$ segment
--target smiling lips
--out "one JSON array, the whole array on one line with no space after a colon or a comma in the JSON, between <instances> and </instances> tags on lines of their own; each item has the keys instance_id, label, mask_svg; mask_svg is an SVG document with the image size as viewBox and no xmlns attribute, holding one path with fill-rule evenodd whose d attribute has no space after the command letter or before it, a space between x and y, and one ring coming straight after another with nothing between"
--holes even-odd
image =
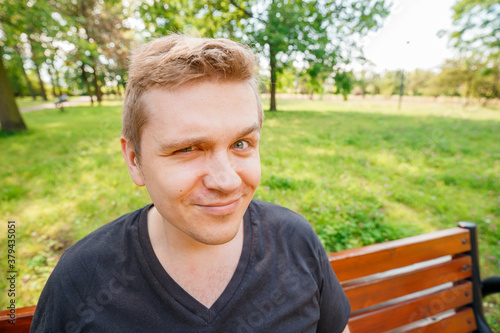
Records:
<instances>
[{"instance_id":1,"label":"smiling lips","mask_svg":"<svg viewBox=\"0 0 500 333\"><path fill-rule=\"evenodd\" d=\"M212 215L227 215L233 213L236 209L240 201L241 197L239 199L222 202L218 202L207 204L196 204L196 206L200 208L204 211Z\"/></svg>"}]
</instances>

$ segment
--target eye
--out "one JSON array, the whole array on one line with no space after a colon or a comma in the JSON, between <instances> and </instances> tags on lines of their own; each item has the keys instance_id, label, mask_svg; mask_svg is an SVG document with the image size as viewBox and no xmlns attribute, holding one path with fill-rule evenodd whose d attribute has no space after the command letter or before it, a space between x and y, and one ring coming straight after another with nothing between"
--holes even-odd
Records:
<instances>
[{"instance_id":1,"label":"eye","mask_svg":"<svg viewBox=\"0 0 500 333\"><path fill-rule=\"evenodd\" d=\"M233 144L233 148L239 149L242 150L248 148L249 146L248 142L241 140L238 141Z\"/></svg>"},{"instance_id":2,"label":"eye","mask_svg":"<svg viewBox=\"0 0 500 333\"><path fill-rule=\"evenodd\" d=\"M191 146L189 147L188 147L178 150L178 152L190 152L198 149L197 148L196 146Z\"/></svg>"}]
</instances>

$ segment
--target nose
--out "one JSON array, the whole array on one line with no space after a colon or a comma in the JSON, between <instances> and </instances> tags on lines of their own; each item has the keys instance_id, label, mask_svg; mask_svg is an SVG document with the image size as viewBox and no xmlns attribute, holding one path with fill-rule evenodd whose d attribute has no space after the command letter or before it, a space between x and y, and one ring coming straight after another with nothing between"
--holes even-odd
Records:
<instances>
[{"instance_id":1,"label":"nose","mask_svg":"<svg viewBox=\"0 0 500 333\"><path fill-rule=\"evenodd\" d=\"M204 184L207 188L225 193L229 193L238 189L242 183L242 181L231 162L227 151L215 152L211 157L209 157L207 168L207 174L203 180Z\"/></svg>"}]
</instances>

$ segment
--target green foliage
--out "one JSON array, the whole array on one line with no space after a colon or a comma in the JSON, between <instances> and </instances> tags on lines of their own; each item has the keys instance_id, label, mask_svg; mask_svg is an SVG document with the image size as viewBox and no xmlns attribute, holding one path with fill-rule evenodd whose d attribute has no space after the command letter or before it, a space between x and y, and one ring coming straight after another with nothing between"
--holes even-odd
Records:
<instances>
[{"instance_id":1,"label":"green foliage","mask_svg":"<svg viewBox=\"0 0 500 333\"><path fill-rule=\"evenodd\" d=\"M9 81L15 96L28 96L30 92L29 91L24 81L23 75L20 68L22 65L17 59L13 59L6 63L6 70L9 74Z\"/></svg>"},{"instance_id":2,"label":"green foliage","mask_svg":"<svg viewBox=\"0 0 500 333\"><path fill-rule=\"evenodd\" d=\"M289 67L284 69L277 79L276 86L277 91L281 93L295 93L299 83L298 76L295 69L293 67Z\"/></svg>"},{"instance_id":3,"label":"green foliage","mask_svg":"<svg viewBox=\"0 0 500 333\"><path fill-rule=\"evenodd\" d=\"M366 92L372 95L377 95L381 93L380 82L380 74L376 73L370 73L372 74L368 77L365 76L364 80L364 84L366 84Z\"/></svg>"},{"instance_id":4,"label":"green foliage","mask_svg":"<svg viewBox=\"0 0 500 333\"><path fill-rule=\"evenodd\" d=\"M274 101L276 84L285 69L294 66L299 76L307 76L308 80L305 88L308 93L322 93L325 79L332 74L340 63L347 63L356 47L355 38L364 35L369 31L378 29L389 12L389 7L384 1L352 0L339 2L309 1L300 0L282 1L253 0L239 1L226 0L222 1L208 0L196 2L188 1L167 2L159 0L155 0L140 6L141 16L146 24L147 36L154 36L164 34L169 31L183 31L187 28L203 36L220 36L236 38L252 46L269 61L269 89ZM275 109L273 102L269 109Z\"/></svg>"},{"instance_id":5,"label":"green foliage","mask_svg":"<svg viewBox=\"0 0 500 333\"><path fill-rule=\"evenodd\" d=\"M291 190L296 190L298 187L297 182L292 179L294 178L286 178L275 175L272 174L269 178L265 179L262 183L262 185L269 189L276 190L274 189Z\"/></svg>"},{"instance_id":6,"label":"green foliage","mask_svg":"<svg viewBox=\"0 0 500 333\"><path fill-rule=\"evenodd\" d=\"M315 229L320 239L328 252L332 252L339 251L344 249L353 248L400 238L411 234L408 230L399 230L395 227L384 223L382 203L375 198L363 198L362 204L343 202L339 202L338 199L331 195L317 197L310 201L305 201L302 208L303 213L311 220L315 222ZM337 203L338 206L333 207L332 203Z\"/></svg>"},{"instance_id":7,"label":"green foliage","mask_svg":"<svg viewBox=\"0 0 500 333\"><path fill-rule=\"evenodd\" d=\"M431 78L426 88L426 93L436 96L440 95L455 96L461 96L465 98L489 99L500 98L500 67L498 62L483 62L470 58L461 58L463 59L447 60L443 66L439 74Z\"/></svg>"},{"instance_id":8,"label":"green foliage","mask_svg":"<svg viewBox=\"0 0 500 333\"><path fill-rule=\"evenodd\" d=\"M23 78L16 80L14 85L17 95L26 95L26 89L32 95L38 94L47 101L49 93L45 91L46 84L42 79L43 75L50 78L53 95L58 95L62 92L67 92L95 94L100 99L102 87L108 84L113 87L124 86L126 59L134 33L131 29L125 28L127 14L134 15L130 10L130 5L117 0L96 1L46 0L23 2L9 0L0 2L0 22L4 37L0 44L9 56L7 64L10 79ZM34 89L29 86L33 84L27 75L21 75L22 69L36 73L36 79L39 89Z\"/></svg>"},{"instance_id":9,"label":"green foliage","mask_svg":"<svg viewBox=\"0 0 500 333\"><path fill-rule=\"evenodd\" d=\"M500 3L496 0L459 0L453 7L454 14L453 17L453 24L456 28L449 36L455 47L463 51L467 51L474 54L483 61L487 58L497 60L500 55L500 36L497 31L500 31Z\"/></svg>"},{"instance_id":10,"label":"green foliage","mask_svg":"<svg viewBox=\"0 0 500 333\"><path fill-rule=\"evenodd\" d=\"M417 69L412 72L407 74L408 78L408 82L405 91L414 96L421 96L426 94L430 81L436 74L430 71Z\"/></svg>"},{"instance_id":11,"label":"green foliage","mask_svg":"<svg viewBox=\"0 0 500 333\"><path fill-rule=\"evenodd\" d=\"M402 72L400 71L386 71L385 74L381 79L379 83L380 91L380 93L384 95L385 96L391 96L397 94L399 94L401 82L401 78Z\"/></svg>"},{"instance_id":12,"label":"green foliage","mask_svg":"<svg viewBox=\"0 0 500 333\"><path fill-rule=\"evenodd\" d=\"M337 93L342 95L344 100L345 101L346 101L354 86L355 80L355 78L352 72L348 72L340 71L335 74L334 81L335 79L335 85L337 89Z\"/></svg>"},{"instance_id":13,"label":"green foliage","mask_svg":"<svg viewBox=\"0 0 500 333\"><path fill-rule=\"evenodd\" d=\"M233 37L233 30L242 28L237 22L243 18L242 13L235 10L234 5L230 4L230 1L197 1L183 0L171 1L156 0L140 4L138 9L145 24L146 32L145 34L148 38L164 36L172 32L177 32L190 34L196 36L213 37L220 33L226 37Z\"/></svg>"},{"instance_id":14,"label":"green foliage","mask_svg":"<svg viewBox=\"0 0 500 333\"><path fill-rule=\"evenodd\" d=\"M482 100L484 104L488 100L500 98L500 70L499 63L494 61L480 61L472 57L466 58L449 59L444 62L439 73L418 69L408 73L404 73L404 94L416 96L458 96L463 97L466 101L472 99ZM381 76L375 73L368 73L364 71L358 73L354 83L355 89L354 93L363 95L380 93L388 97L399 93L401 82L401 71L387 71Z\"/></svg>"},{"instance_id":15,"label":"green foliage","mask_svg":"<svg viewBox=\"0 0 500 333\"><path fill-rule=\"evenodd\" d=\"M472 97L485 99L500 98L500 64L499 60L500 54L500 19L500 3L496 0L459 0L453 7L453 31L448 32L452 45L461 52L461 58L455 61L454 67L447 67L452 61L448 62L443 68L444 76L460 77L460 95L468 98ZM447 82L446 77L439 77L433 85L434 94L440 91L439 84ZM447 33L443 30L442 34ZM449 83L446 87L450 87Z\"/></svg>"}]
</instances>

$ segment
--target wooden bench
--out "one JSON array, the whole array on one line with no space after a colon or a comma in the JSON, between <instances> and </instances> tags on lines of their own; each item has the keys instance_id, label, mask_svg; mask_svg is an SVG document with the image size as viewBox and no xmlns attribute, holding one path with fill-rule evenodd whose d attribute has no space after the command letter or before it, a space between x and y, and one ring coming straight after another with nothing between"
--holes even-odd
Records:
<instances>
[{"instance_id":1,"label":"wooden bench","mask_svg":"<svg viewBox=\"0 0 500 333\"><path fill-rule=\"evenodd\" d=\"M461 222L459 227L393 241L352 249L330 254L330 261L351 303L352 313L349 321L350 333L404 332L448 332L456 333L469 332L492 333L484 319L482 309L482 297L500 291L500 277L495 277L480 281L476 227L473 223ZM16 325L9 324L9 310L0 312L0 332L28 332L35 306L16 309Z\"/></svg>"},{"instance_id":2,"label":"wooden bench","mask_svg":"<svg viewBox=\"0 0 500 333\"><path fill-rule=\"evenodd\" d=\"M336 273L351 304L352 313L349 322L351 333L406 332L445 332L456 333L469 332L492 333L483 316L482 305L482 297L500 291L500 276L481 281L479 269L476 224L461 221L459 227L355 249L351 249L330 254L330 262Z\"/></svg>"},{"instance_id":3,"label":"wooden bench","mask_svg":"<svg viewBox=\"0 0 500 333\"><path fill-rule=\"evenodd\" d=\"M30 306L26 307L15 309L15 326L8 321L12 320L10 310L5 310L0 312L0 332L19 333L29 332L34 313L36 306Z\"/></svg>"}]
</instances>

